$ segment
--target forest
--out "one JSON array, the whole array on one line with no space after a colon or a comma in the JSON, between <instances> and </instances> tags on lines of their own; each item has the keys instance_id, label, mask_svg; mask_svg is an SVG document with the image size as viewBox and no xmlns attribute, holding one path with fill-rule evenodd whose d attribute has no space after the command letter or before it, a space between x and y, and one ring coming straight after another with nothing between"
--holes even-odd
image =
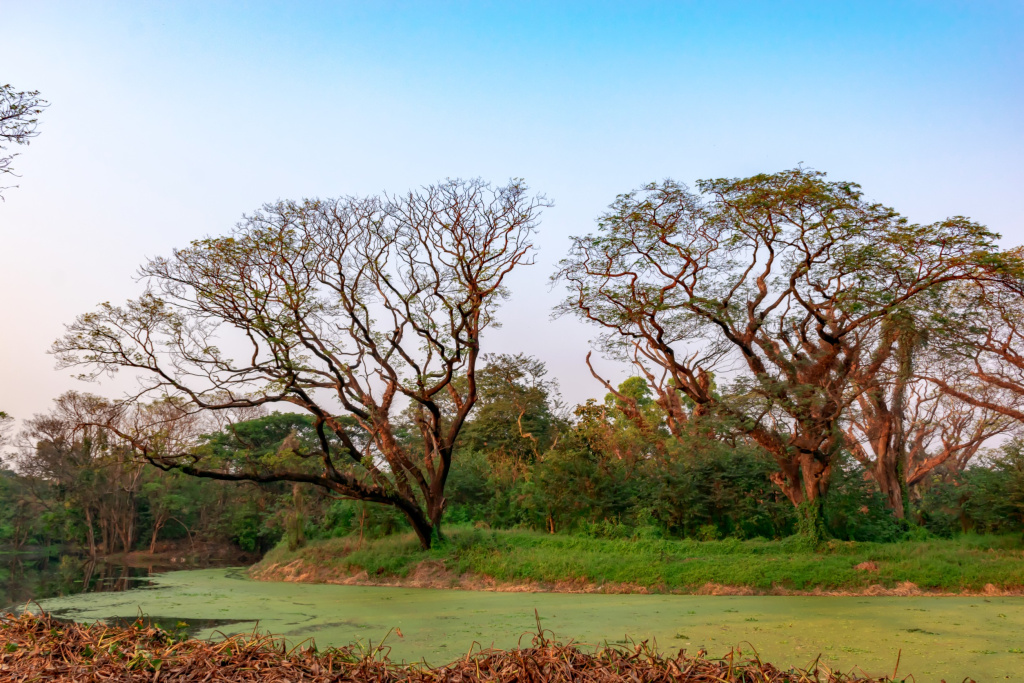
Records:
<instances>
[{"instance_id":1,"label":"forest","mask_svg":"<svg viewBox=\"0 0 1024 683\"><path fill-rule=\"evenodd\" d=\"M52 350L62 367L80 369L88 379L123 370L140 378L136 393L117 400L75 390L56 398L49 412L24 419L17 434L5 414L5 468L0 474L0 543L12 547L63 545L97 556L174 547L232 546L254 554L332 537L378 538L412 529L425 549L445 539L444 528L454 524L606 538L778 539L797 534L813 546L827 539L886 542L973 533L1021 533L1024 529L1024 265L1021 250L1001 249L996 234L962 216L923 226L864 198L858 185L802 168L743 178L652 184L616 198L591 234L575 237L552 282L567 292L555 315L577 316L598 330L593 351L580 353L604 396L566 406L545 363L528 355L488 353L486 328L494 326L511 271L532 265L532 236L549 201L517 180L500 187L481 181L449 181L403 195L280 203L264 206L227 237L209 238L143 265L148 291L122 306L106 304L72 322ZM632 375L620 383L607 379L618 367Z\"/></svg>"}]
</instances>

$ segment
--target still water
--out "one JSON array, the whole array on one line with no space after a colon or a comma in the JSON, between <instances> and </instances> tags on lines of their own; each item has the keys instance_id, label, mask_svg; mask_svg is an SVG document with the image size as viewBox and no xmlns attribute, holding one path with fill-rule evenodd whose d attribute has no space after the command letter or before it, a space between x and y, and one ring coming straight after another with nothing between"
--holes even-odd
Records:
<instances>
[{"instance_id":1,"label":"still water","mask_svg":"<svg viewBox=\"0 0 1024 683\"><path fill-rule=\"evenodd\" d=\"M176 567L144 566L131 566L121 563L101 561L88 562L87 558L71 555L53 555L45 553L10 553L0 552L0 611L8 611L29 601L88 592L119 592L148 585L151 575Z\"/></svg>"}]
</instances>

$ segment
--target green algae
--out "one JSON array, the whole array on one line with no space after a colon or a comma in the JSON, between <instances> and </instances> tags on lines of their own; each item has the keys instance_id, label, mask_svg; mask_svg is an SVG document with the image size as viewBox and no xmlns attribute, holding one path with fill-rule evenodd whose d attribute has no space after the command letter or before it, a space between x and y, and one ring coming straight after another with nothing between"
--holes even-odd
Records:
<instances>
[{"instance_id":1,"label":"green algae","mask_svg":"<svg viewBox=\"0 0 1024 683\"><path fill-rule=\"evenodd\" d=\"M220 620L221 627L198 630L200 638L256 630L283 635L294 643L311 638L321 647L356 642L375 648L385 637L392 659L440 664L465 654L472 647L510 647L527 642L536 630L535 608L544 626L560 638L589 644L618 643L650 639L664 649L705 649L714 657L737 647L781 666L806 666L818 658L829 667L873 674L892 674L899 655L901 674L913 673L917 681L1024 679L1024 599L1011 597L880 597L625 595L547 593L512 593L258 582L250 581L241 570L214 569L166 573L153 578L153 587L120 593L94 593L40 601L43 608L80 621L151 614L186 622L199 619Z\"/></svg>"}]
</instances>

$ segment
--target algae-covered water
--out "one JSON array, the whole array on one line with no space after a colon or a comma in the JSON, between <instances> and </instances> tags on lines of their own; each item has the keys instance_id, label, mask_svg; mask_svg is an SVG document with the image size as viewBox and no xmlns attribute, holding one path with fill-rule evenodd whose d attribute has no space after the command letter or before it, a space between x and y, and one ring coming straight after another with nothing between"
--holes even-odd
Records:
<instances>
[{"instance_id":1,"label":"algae-covered water","mask_svg":"<svg viewBox=\"0 0 1024 683\"><path fill-rule=\"evenodd\" d=\"M43 608L80 621L145 614L165 626L196 619L201 638L258 630L285 636L294 643L311 638L321 647L356 642L376 646L393 627L401 630L386 638L392 660L421 660L437 665L465 654L471 645L506 647L528 643L536 628L535 609L544 625L562 639L594 644L653 639L662 650L705 648L711 656L723 655L736 646L781 666L807 666L819 656L828 667L891 675L900 654L899 674L913 673L917 681L1006 680L1024 680L1024 599L1003 597L827 597L635 595L512 593L256 582L247 579L244 570L211 569L165 573L151 578L152 586L119 593L92 593L40 601Z\"/></svg>"}]
</instances>

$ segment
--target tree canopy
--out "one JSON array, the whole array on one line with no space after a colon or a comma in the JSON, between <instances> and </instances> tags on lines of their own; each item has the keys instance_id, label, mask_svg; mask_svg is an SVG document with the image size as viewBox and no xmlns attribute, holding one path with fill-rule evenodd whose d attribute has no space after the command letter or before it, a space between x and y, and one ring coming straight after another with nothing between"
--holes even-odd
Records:
<instances>
[{"instance_id":1,"label":"tree canopy","mask_svg":"<svg viewBox=\"0 0 1024 683\"><path fill-rule=\"evenodd\" d=\"M130 399L103 422L153 463L201 476L235 480L304 482L326 488L340 495L396 507L409 519L425 547L439 531L455 441L477 399L476 368L481 355L481 334L496 323L495 310L507 293L505 279L515 268L532 263L532 237L546 199L532 195L520 180L497 188L479 180L451 180L402 195L279 202L246 217L230 236L202 240L141 267L149 288L143 296L122 306L107 304L78 318L53 348L63 367L82 367L90 377L126 369L137 372L142 385L134 398L164 399L173 410L165 414L130 409ZM316 442L297 441L276 459L261 458L259 467L206 467L196 454L194 434L175 442L163 427L184 414L228 412L277 404L292 406L312 416ZM419 436L414 449L397 438L395 416L407 410Z\"/></svg>"},{"instance_id":2,"label":"tree canopy","mask_svg":"<svg viewBox=\"0 0 1024 683\"><path fill-rule=\"evenodd\" d=\"M857 393L855 382L865 383L898 352L897 321L915 317L936 325L946 292L957 283L1002 280L1019 271L1019 261L999 251L996 234L961 216L925 225L911 223L891 208L866 200L856 183L829 181L822 172L796 169L746 178L698 181L696 192L671 180L619 196L598 222L598 232L574 238L571 250L555 277L569 289L559 311L582 318L601 329L600 348L610 356L627 360L649 379L658 397L681 426L688 420L681 398L689 399L700 413L714 412L769 452L781 469L774 479L794 504L818 505L827 488L834 458L844 446L842 419ZM712 373L730 377L733 385L726 398L712 389Z\"/></svg>"}]
</instances>

